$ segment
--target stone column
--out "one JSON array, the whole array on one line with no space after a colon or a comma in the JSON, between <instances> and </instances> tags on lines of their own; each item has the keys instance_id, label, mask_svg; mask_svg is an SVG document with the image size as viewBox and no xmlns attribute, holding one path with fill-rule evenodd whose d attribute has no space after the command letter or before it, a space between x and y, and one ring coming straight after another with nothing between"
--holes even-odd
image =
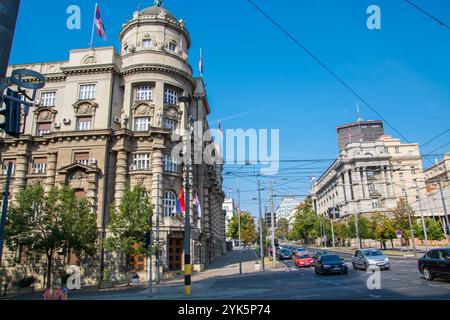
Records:
<instances>
[{"instance_id":1,"label":"stone column","mask_svg":"<svg viewBox=\"0 0 450 320\"><path fill-rule=\"evenodd\" d=\"M97 185L97 174L94 172L92 172L88 174L87 179L88 184L87 189L87 198L89 202L91 205L92 211L96 213L98 205L97 198L97 194L98 190ZM103 191L106 192L106 190Z\"/></svg>"},{"instance_id":2,"label":"stone column","mask_svg":"<svg viewBox=\"0 0 450 320\"><path fill-rule=\"evenodd\" d=\"M15 169L15 175L13 188L12 195L12 199L15 200L20 193L25 189L27 180L26 177L28 173L29 160L26 152L22 152L24 153L18 153L17 156L16 164Z\"/></svg>"},{"instance_id":3,"label":"stone column","mask_svg":"<svg viewBox=\"0 0 450 320\"><path fill-rule=\"evenodd\" d=\"M354 181L358 183L358 190L356 190L358 195L360 199L363 199L369 196L365 189L365 184L362 178L361 168L356 168L355 170L356 176L356 180Z\"/></svg>"},{"instance_id":4,"label":"stone column","mask_svg":"<svg viewBox=\"0 0 450 320\"><path fill-rule=\"evenodd\" d=\"M386 169L387 180L389 193L389 196L395 196L394 191L393 180L392 173L392 169L387 166Z\"/></svg>"},{"instance_id":5,"label":"stone column","mask_svg":"<svg viewBox=\"0 0 450 320\"><path fill-rule=\"evenodd\" d=\"M56 171L57 163L57 152L50 152L48 158L47 171L45 185L45 192L49 192L51 188L55 186Z\"/></svg>"},{"instance_id":6,"label":"stone column","mask_svg":"<svg viewBox=\"0 0 450 320\"><path fill-rule=\"evenodd\" d=\"M116 206L117 205L119 205L123 196L126 186L126 180L128 161L128 152L125 150L119 150L117 153L116 169L115 192L115 197L114 197Z\"/></svg>"},{"instance_id":7,"label":"stone column","mask_svg":"<svg viewBox=\"0 0 450 320\"><path fill-rule=\"evenodd\" d=\"M367 171L367 167L363 167L363 185L364 191L368 198L369 196L370 198L370 194L368 186L368 180Z\"/></svg>"},{"instance_id":8,"label":"stone column","mask_svg":"<svg viewBox=\"0 0 450 320\"><path fill-rule=\"evenodd\" d=\"M349 170L346 170L345 174L346 178L346 182L345 183L348 196L348 200L354 200L354 196L352 196L353 190L353 182L351 178L351 175Z\"/></svg>"},{"instance_id":9,"label":"stone column","mask_svg":"<svg viewBox=\"0 0 450 320\"><path fill-rule=\"evenodd\" d=\"M382 171L382 177L385 190L385 194L387 198L388 197L390 196L389 184L387 178L386 167L383 167L381 171Z\"/></svg>"}]
</instances>

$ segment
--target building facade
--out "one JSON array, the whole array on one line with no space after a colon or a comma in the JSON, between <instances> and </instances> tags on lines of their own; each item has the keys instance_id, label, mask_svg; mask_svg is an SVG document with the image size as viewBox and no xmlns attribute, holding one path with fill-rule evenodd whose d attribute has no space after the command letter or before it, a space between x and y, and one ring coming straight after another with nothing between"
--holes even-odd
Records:
<instances>
[{"instance_id":1,"label":"building facade","mask_svg":"<svg viewBox=\"0 0 450 320\"><path fill-rule=\"evenodd\" d=\"M303 199L291 198L283 198L280 203L275 213L276 217L278 221L281 219L286 219L291 228L295 221L295 216L297 212L297 209L304 200Z\"/></svg>"},{"instance_id":2,"label":"building facade","mask_svg":"<svg viewBox=\"0 0 450 320\"><path fill-rule=\"evenodd\" d=\"M382 121L371 121L373 120L365 121L361 120L354 123L347 124L337 127L338 142L340 152L344 149L347 144L354 142L372 142L376 140L380 137L384 135L384 126Z\"/></svg>"},{"instance_id":3,"label":"building facade","mask_svg":"<svg viewBox=\"0 0 450 320\"><path fill-rule=\"evenodd\" d=\"M183 20L178 20L162 6L154 6L134 13L133 18L123 25L120 35L120 54L112 47L71 50L68 61L39 63L9 66L8 74L17 69L26 68L41 72L47 79L46 85L38 94L39 99L28 115L25 134L18 139L12 139L5 136L1 139L0 154L2 163L13 162L12 200L28 185L41 184L48 190L55 185L68 184L81 196L87 197L97 218L98 229L107 231L110 204L120 202L128 183L131 187L141 183L149 192L154 206L159 206L160 218L160 237L163 244L162 272L180 272L183 268L183 248L184 226L183 219L173 213L177 197L186 182L184 178L185 169L171 153L190 125L190 115L201 125L203 132L209 129L208 122L210 109L203 79L194 77L187 58L191 40ZM191 170L191 199L192 253L194 264L206 265L222 254L225 240L225 219L222 207L224 196L222 189L222 165L194 164ZM201 214L195 209L192 201L197 193L201 204ZM186 105L179 100L181 96L189 97L192 103ZM149 266L138 265L135 271L140 272ZM5 181L4 173L0 178L0 184Z\"/></svg>"},{"instance_id":4,"label":"building facade","mask_svg":"<svg viewBox=\"0 0 450 320\"><path fill-rule=\"evenodd\" d=\"M333 208L338 208L343 218L352 214L369 214L375 212L391 213L396 206L399 198L404 197L414 209L418 207L418 201L425 192L425 182L422 167L422 158L417 144L406 144L397 139L385 135L372 142L348 143L335 161L313 185L311 193L314 207L318 214L325 215Z\"/></svg>"},{"instance_id":5,"label":"building facade","mask_svg":"<svg viewBox=\"0 0 450 320\"><path fill-rule=\"evenodd\" d=\"M232 198L226 198L224 201L223 205L222 207L225 212L225 225L226 233L228 233L228 225L233 217L236 216L237 216L238 212L237 206L235 202ZM227 238L227 240L232 240L228 238Z\"/></svg>"}]
</instances>

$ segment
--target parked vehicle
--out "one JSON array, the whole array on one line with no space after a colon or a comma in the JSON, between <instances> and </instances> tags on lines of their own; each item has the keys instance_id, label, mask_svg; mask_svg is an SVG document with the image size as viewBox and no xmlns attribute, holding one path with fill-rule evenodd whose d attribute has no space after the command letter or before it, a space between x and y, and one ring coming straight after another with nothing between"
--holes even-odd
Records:
<instances>
[{"instance_id":1,"label":"parked vehicle","mask_svg":"<svg viewBox=\"0 0 450 320\"><path fill-rule=\"evenodd\" d=\"M418 269L423 275L426 280L431 281L435 278L450 278L450 248L442 248L438 249L433 249L427 252L423 257L418 260Z\"/></svg>"},{"instance_id":2,"label":"parked vehicle","mask_svg":"<svg viewBox=\"0 0 450 320\"><path fill-rule=\"evenodd\" d=\"M315 259L308 255L302 254L298 254L294 256L293 260L296 266L299 267L309 267L314 266L315 260Z\"/></svg>"},{"instance_id":3,"label":"parked vehicle","mask_svg":"<svg viewBox=\"0 0 450 320\"><path fill-rule=\"evenodd\" d=\"M296 248L296 254L307 254L307 252L306 248L305 248L300 247Z\"/></svg>"},{"instance_id":4,"label":"parked vehicle","mask_svg":"<svg viewBox=\"0 0 450 320\"><path fill-rule=\"evenodd\" d=\"M314 255L314 259L317 260L321 257L320 256L329 254L330 253L326 250L317 250L319 251L315 251Z\"/></svg>"},{"instance_id":5,"label":"parked vehicle","mask_svg":"<svg viewBox=\"0 0 450 320\"><path fill-rule=\"evenodd\" d=\"M280 260L292 259L292 255L291 251L290 251L286 249L282 249L277 252L277 258Z\"/></svg>"},{"instance_id":6,"label":"parked vehicle","mask_svg":"<svg viewBox=\"0 0 450 320\"><path fill-rule=\"evenodd\" d=\"M329 255L324 255L320 256L318 260L316 260L314 265L316 274L323 274L321 275L330 274L348 274L348 268L343 259L337 255L331 254L327 254Z\"/></svg>"},{"instance_id":7,"label":"parked vehicle","mask_svg":"<svg viewBox=\"0 0 450 320\"><path fill-rule=\"evenodd\" d=\"M382 270L390 270L390 261L388 257L383 254L383 253L376 249L362 249L360 250L356 250L352 258L352 265L354 270L362 269L367 271L370 268L379 268Z\"/></svg>"}]
</instances>

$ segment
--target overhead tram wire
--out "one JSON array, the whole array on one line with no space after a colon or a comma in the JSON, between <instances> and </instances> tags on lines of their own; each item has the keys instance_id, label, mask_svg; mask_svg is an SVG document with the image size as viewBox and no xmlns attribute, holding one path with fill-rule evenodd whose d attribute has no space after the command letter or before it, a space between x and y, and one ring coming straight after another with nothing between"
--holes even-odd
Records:
<instances>
[{"instance_id":1,"label":"overhead tram wire","mask_svg":"<svg viewBox=\"0 0 450 320\"><path fill-rule=\"evenodd\" d=\"M391 122L386 119L371 105L359 94L345 81L340 77L329 67L317 57L304 45L282 26L267 13L258 6L251 0L247 0L252 6L264 16L274 25L306 52L313 60L321 66L339 82L358 99L365 105L371 109L374 113L397 133L404 141L409 142L409 141Z\"/></svg>"},{"instance_id":2,"label":"overhead tram wire","mask_svg":"<svg viewBox=\"0 0 450 320\"><path fill-rule=\"evenodd\" d=\"M445 23L441 20L430 13L426 11L411 1L409 0L403 0L409 5L417 10L435 21L442 26L450 30L450 26Z\"/></svg>"}]
</instances>

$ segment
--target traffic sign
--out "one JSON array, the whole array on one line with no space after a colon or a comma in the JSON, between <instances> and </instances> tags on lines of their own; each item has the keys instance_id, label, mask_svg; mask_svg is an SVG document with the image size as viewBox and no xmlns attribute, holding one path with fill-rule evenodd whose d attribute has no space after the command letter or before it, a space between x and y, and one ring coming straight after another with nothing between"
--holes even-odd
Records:
<instances>
[{"instance_id":1,"label":"traffic sign","mask_svg":"<svg viewBox=\"0 0 450 320\"><path fill-rule=\"evenodd\" d=\"M400 239L401 237L402 239L402 231L400 230L398 230L396 234L398 236L396 237Z\"/></svg>"}]
</instances>

